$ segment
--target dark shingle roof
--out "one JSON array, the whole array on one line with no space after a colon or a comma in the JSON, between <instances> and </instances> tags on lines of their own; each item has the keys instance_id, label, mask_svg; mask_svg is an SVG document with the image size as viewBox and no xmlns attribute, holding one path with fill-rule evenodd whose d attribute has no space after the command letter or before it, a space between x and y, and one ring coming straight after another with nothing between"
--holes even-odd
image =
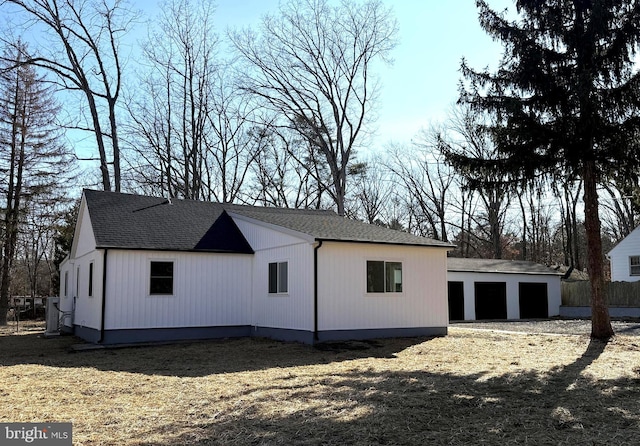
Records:
<instances>
[{"instance_id":1,"label":"dark shingle roof","mask_svg":"<svg viewBox=\"0 0 640 446\"><path fill-rule=\"evenodd\" d=\"M320 211L241 206L229 210L230 213L247 217L309 235L317 240L345 241L410 245L435 246L453 248L451 244L428 238L417 236L406 232L394 230L375 225L341 217L332 211Z\"/></svg>"},{"instance_id":2,"label":"dark shingle roof","mask_svg":"<svg viewBox=\"0 0 640 446\"><path fill-rule=\"evenodd\" d=\"M103 248L117 248L171 250L195 250L237 252L251 252L248 244L230 217L223 225L219 218L228 214L255 220L305 234L317 240L328 240L430 246L454 247L447 243L344 218L331 211L289 209L247 206L187 200L161 198L101 191L84 190L97 246Z\"/></svg>"},{"instance_id":3,"label":"dark shingle roof","mask_svg":"<svg viewBox=\"0 0 640 446\"><path fill-rule=\"evenodd\" d=\"M204 251L250 253L254 252L233 222L224 212L223 206L216 204L185 200L168 200L163 198L88 190L84 192L98 248L118 248L183 251Z\"/></svg>"},{"instance_id":4,"label":"dark shingle roof","mask_svg":"<svg viewBox=\"0 0 640 446\"><path fill-rule=\"evenodd\" d=\"M447 269L451 272L469 272L492 273L524 274L551 275L562 275L562 273L543 265L527 261L521 261L494 259L477 259L457 258L449 257L447 260Z\"/></svg>"}]
</instances>

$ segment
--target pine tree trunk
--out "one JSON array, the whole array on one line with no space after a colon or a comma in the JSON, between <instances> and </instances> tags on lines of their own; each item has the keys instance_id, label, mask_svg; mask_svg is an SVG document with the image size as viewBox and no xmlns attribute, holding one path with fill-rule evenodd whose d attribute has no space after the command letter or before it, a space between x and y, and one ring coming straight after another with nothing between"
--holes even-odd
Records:
<instances>
[{"instance_id":1,"label":"pine tree trunk","mask_svg":"<svg viewBox=\"0 0 640 446\"><path fill-rule=\"evenodd\" d=\"M585 223L587 244L588 270L591 288L592 333L591 337L597 339L607 339L614 335L611 324L607 304L607 293L606 284L604 279L603 256L597 193L596 188L596 168L595 161L585 161L583 169L585 214Z\"/></svg>"}]
</instances>

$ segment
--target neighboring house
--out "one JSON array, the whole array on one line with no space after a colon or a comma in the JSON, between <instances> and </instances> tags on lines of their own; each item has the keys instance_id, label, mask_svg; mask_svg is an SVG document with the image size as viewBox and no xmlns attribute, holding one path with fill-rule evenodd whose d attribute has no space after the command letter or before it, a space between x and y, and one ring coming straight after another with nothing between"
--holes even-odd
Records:
<instances>
[{"instance_id":1,"label":"neighboring house","mask_svg":"<svg viewBox=\"0 0 640 446\"><path fill-rule=\"evenodd\" d=\"M531 262L521 261L448 258L448 295L450 320L524 319L549 317L559 315L561 302L561 273L542 265Z\"/></svg>"},{"instance_id":2,"label":"neighboring house","mask_svg":"<svg viewBox=\"0 0 640 446\"><path fill-rule=\"evenodd\" d=\"M617 281L632 282L640 280L640 227L636 227L629 235L623 239L615 246L611 249L607 255L610 261L611 273L611 282Z\"/></svg>"},{"instance_id":3,"label":"neighboring house","mask_svg":"<svg viewBox=\"0 0 640 446\"><path fill-rule=\"evenodd\" d=\"M449 244L343 218L330 211L298 210L244 206L84 190L71 251L61 266L60 310L64 313L64 328L91 342L110 344L136 342L247 336L260 336L311 343L318 341L396 336L443 335L448 332L446 252L453 247Z\"/></svg>"}]
</instances>

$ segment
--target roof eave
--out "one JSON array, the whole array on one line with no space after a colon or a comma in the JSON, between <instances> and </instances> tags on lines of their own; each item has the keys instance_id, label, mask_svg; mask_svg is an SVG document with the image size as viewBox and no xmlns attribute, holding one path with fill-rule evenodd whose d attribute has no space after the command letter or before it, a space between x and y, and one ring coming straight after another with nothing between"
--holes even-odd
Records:
<instances>
[{"instance_id":1,"label":"roof eave","mask_svg":"<svg viewBox=\"0 0 640 446\"><path fill-rule=\"evenodd\" d=\"M510 274L533 275L561 276L565 275L557 272L537 272L515 271L507 271L493 270L489 271L485 270L456 269L449 269L448 267L447 272L462 272L471 273L494 274Z\"/></svg>"},{"instance_id":2,"label":"roof eave","mask_svg":"<svg viewBox=\"0 0 640 446\"><path fill-rule=\"evenodd\" d=\"M453 245L412 243L408 242L380 241L376 240L353 239L349 238L342 239L336 238L316 237L314 241L321 242L351 243L374 244L378 244L398 246L408 246L425 247L444 248L448 250L453 250L457 246Z\"/></svg>"},{"instance_id":3,"label":"roof eave","mask_svg":"<svg viewBox=\"0 0 640 446\"><path fill-rule=\"evenodd\" d=\"M249 254L251 255L255 253L252 249L249 253L249 251L239 251L207 249L183 249L169 248L147 247L128 247L113 245L100 245L95 247L98 249L111 249L127 251L156 251L167 252L190 253L216 253L225 254L223 253L232 254Z\"/></svg>"}]
</instances>

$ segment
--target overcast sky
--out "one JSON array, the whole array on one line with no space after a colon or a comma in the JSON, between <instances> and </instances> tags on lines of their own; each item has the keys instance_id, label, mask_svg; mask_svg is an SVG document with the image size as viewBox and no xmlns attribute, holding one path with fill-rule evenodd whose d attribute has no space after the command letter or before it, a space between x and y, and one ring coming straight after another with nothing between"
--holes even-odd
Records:
<instances>
[{"instance_id":1,"label":"overcast sky","mask_svg":"<svg viewBox=\"0 0 640 446\"><path fill-rule=\"evenodd\" d=\"M398 21L400 42L393 55L395 62L391 67L384 67L380 72L382 88L378 109L377 132L374 144L380 148L390 141L402 142L410 140L421 128L444 119L448 110L457 99L460 61L463 56L476 68L495 67L501 55L501 46L490 39L479 27L475 0L382 0L386 4L391 6ZM264 14L277 11L279 0L219 0L216 14L219 30L223 32L225 28L256 25ZM513 2L509 0L488 0L493 9L500 10L508 6L513 10Z\"/></svg>"}]
</instances>

